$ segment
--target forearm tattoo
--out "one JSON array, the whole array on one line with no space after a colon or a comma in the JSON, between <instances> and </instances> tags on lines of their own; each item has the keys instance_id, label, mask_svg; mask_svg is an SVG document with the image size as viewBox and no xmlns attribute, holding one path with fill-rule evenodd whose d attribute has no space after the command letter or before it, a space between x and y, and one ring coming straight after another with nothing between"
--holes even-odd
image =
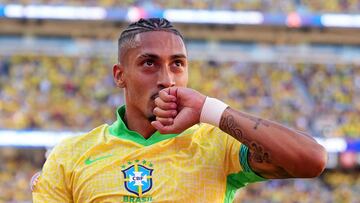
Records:
<instances>
[{"instance_id":1,"label":"forearm tattoo","mask_svg":"<svg viewBox=\"0 0 360 203\"><path fill-rule=\"evenodd\" d=\"M220 129L227 133L231 135L249 148L250 153L248 157L249 161L254 161L260 163L266 162L271 164L270 153L266 151L262 145L254 141L249 140L245 134L239 123L235 120L232 114L236 114L240 116L248 119L254 122L253 130L257 130L261 126L268 127L270 126L270 122L263 120L259 118L255 118L240 112L235 111L231 108L227 108L224 112L220 121L220 126L219 124Z\"/></svg>"}]
</instances>

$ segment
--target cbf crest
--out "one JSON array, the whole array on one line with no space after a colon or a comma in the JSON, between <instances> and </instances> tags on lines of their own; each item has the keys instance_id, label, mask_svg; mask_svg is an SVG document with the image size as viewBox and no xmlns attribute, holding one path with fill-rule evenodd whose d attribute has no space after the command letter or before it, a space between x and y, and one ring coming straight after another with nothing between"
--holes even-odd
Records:
<instances>
[{"instance_id":1,"label":"cbf crest","mask_svg":"<svg viewBox=\"0 0 360 203\"><path fill-rule=\"evenodd\" d=\"M152 167L152 163L145 161L145 160L141 162L137 159L134 163L130 162L128 162L128 166L122 165L123 170L122 171L124 175L124 183L126 190L140 197L147 192L150 191L153 185L152 173L153 171Z\"/></svg>"}]
</instances>

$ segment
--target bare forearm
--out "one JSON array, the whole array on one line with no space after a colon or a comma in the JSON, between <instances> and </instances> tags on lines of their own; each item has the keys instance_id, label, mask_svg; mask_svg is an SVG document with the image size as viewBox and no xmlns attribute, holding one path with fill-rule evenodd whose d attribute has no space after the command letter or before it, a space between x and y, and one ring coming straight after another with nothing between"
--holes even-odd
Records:
<instances>
[{"instance_id":1,"label":"bare forearm","mask_svg":"<svg viewBox=\"0 0 360 203\"><path fill-rule=\"evenodd\" d=\"M241 112L227 108L222 115L220 122L220 129L229 134L247 146L250 151L248 161L253 170L267 178L311 177L316 176L323 170L326 160L326 155L325 151L314 139L302 132L293 130L285 127L277 123L263 119Z\"/></svg>"},{"instance_id":2,"label":"bare forearm","mask_svg":"<svg viewBox=\"0 0 360 203\"><path fill-rule=\"evenodd\" d=\"M248 163L252 170L267 178L309 177L313 177L320 174L324 168L326 161L326 153L323 147L317 144L313 139L298 132L285 127L279 124L244 113L232 109L222 102L214 98L210 98L198 92L188 88L177 87L165 88L159 92L159 96L155 101L157 106L154 110L154 114L158 119L150 123L162 134L177 133L181 132L195 124L201 122L213 125L218 126L225 132L231 135L249 148L248 159ZM169 108L170 103L174 103L177 107L177 114L175 118L173 116L173 109Z\"/></svg>"}]
</instances>

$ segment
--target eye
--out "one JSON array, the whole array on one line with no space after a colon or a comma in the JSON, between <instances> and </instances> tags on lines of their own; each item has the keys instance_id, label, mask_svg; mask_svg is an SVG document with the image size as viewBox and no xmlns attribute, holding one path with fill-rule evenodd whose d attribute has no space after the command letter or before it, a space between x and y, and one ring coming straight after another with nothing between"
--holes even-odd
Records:
<instances>
[{"instance_id":1,"label":"eye","mask_svg":"<svg viewBox=\"0 0 360 203\"><path fill-rule=\"evenodd\" d=\"M144 60L143 66L148 67L153 67L155 65L154 61L150 60L146 60L145 62Z\"/></svg>"},{"instance_id":2,"label":"eye","mask_svg":"<svg viewBox=\"0 0 360 203\"><path fill-rule=\"evenodd\" d=\"M184 65L183 61L179 60L175 61L174 62L175 67L180 67L184 66Z\"/></svg>"}]
</instances>

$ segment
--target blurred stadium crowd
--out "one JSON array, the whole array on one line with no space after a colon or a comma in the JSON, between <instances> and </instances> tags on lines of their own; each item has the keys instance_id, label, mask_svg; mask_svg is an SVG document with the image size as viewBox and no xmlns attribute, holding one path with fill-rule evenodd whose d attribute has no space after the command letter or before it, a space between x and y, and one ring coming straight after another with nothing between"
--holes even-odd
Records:
<instances>
[{"instance_id":1,"label":"blurred stadium crowd","mask_svg":"<svg viewBox=\"0 0 360 203\"><path fill-rule=\"evenodd\" d=\"M359 138L360 134L360 100L360 65L352 64L259 63L251 62L246 63L232 62L204 61L196 60L189 63L190 86L208 95L223 99L233 107L282 122L282 123L320 135L331 137ZM64 57L40 55L14 55L0 57L0 129L38 130L76 130L87 131L103 123L109 124L115 120L114 110L124 103L123 92L114 86L111 70L113 63L109 58L85 57ZM327 171L321 178L313 180L298 180L272 181L254 184L238 192L236 201L243 202L350 202L360 202L360 175L356 173L348 173ZM0 166L0 202L30 202L31 195L28 183L32 175L42 167L45 151L7 148L0 148L0 159L4 162ZM320 131L325 128L330 127L325 131Z\"/></svg>"},{"instance_id":2,"label":"blurred stadium crowd","mask_svg":"<svg viewBox=\"0 0 360 203\"><path fill-rule=\"evenodd\" d=\"M264 63L250 63L203 61L191 61L189 65L191 87L211 96L223 99L233 107L289 125L310 132L316 136L359 138L360 134L360 91L360 65L350 64L286 64ZM0 128L20 129L61 130L74 130L87 131L103 123L112 123L115 119L114 110L124 103L123 92L114 86L113 79L111 74L112 64L109 59L97 58L16 55L0 58Z\"/></svg>"},{"instance_id":3,"label":"blurred stadium crowd","mask_svg":"<svg viewBox=\"0 0 360 203\"><path fill-rule=\"evenodd\" d=\"M90 126L96 126L102 122L112 122L114 119L114 111L115 107L122 103L122 94L114 88L111 72L111 68L113 64L109 64L104 60L92 58L88 59L80 58L56 58L44 56L37 57L25 56L11 56L13 57L1 59L0 78L1 95L0 106L1 117L0 120L0 128L56 130L83 130L91 128Z\"/></svg>"},{"instance_id":4,"label":"blurred stadium crowd","mask_svg":"<svg viewBox=\"0 0 360 203\"><path fill-rule=\"evenodd\" d=\"M316 136L333 138L338 137L349 139L360 137L360 64L326 63L297 63L287 62L271 63L249 62L227 62L194 60L189 63L189 86L209 96L220 98L233 107L307 131ZM54 56L33 54L0 55L0 129L72 131L88 131L95 127L104 123L112 123L115 119L115 109L124 103L123 91L115 87L111 73L114 59L98 57L80 56ZM126 8L136 6L148 9L158 8L163 9L199 9L243 11L248 10L255 10L268 13L289 13L293 12L306 13L360 13L360 0L223 0L207 0L203 1L191 0L170 1L162 0L80 0L0 0L0 6L7 4L40 5L99 6L107 8L116 7ZM342 171L337 168L326 172L317 179L276 180L252 184L238 191L235 202L254 203L272 202L277 203L298 202L305 203L360 203L360 174L356 170ZM0 202L32 202L29 181L33 174L40 170L45 160L46 149L35 149L0 147Z\"/></svg>"},{"instance_id":5,"label":"blurred stadium crowd","mask_svg":"<svg viewBox=\"0 0 360 203\"><path fill-rule=\"evenodd\" d=\"M306 203L360 203L360 175L355 173L343 173L336 171L338 172L325 172L319 179L292 179L277 181L279 180L272 180L267 182L251 184L247 186L245 190L239 190L235 200L235 202L248 203L266 203L270 202L275 203L293 203L297 202Z\"/></svg>"},{"instance_id":6,"label":"blurred stadium crowd","mask_svg":"<svg viewBox=\"0 0 360 203\"><path fill-rule=\"evenodd\" d=\"M45 155L45 150L31 149L19 149L13 148L7 147L9 148L0 148L0 160L2 161L0 165L0 203L20 203L31 202L31 191L29 185L29 181L34 174L41 168L45 160L44 153Z\"/></svg>"},{"instance_id":7,"label":"blurred stadium crowd","mask_svg":"<svg viewBox=\"0 0 360 203\"><path fill-rule=\"evenodd\" d=\"M164 0L126 0L122 1L110 0L89 0L85 1L71 0L72 1L57 0L0 0L0 4L22 4L26 5L33 4L67 5L76 6L90 6L113 7L119 7L140 6L144 8L167 8L190 9L205 9L224 10L222 9L231 10L256 10L264 12L291 12L295 11L300 12L327 12L350 13L356 13L360 8L360 0L320 0L316 1L308 0L234 0L227 0L223 1L219 0L208 0L204 1L190 0L170 1Z\"/></svg>"}]
</instances>

